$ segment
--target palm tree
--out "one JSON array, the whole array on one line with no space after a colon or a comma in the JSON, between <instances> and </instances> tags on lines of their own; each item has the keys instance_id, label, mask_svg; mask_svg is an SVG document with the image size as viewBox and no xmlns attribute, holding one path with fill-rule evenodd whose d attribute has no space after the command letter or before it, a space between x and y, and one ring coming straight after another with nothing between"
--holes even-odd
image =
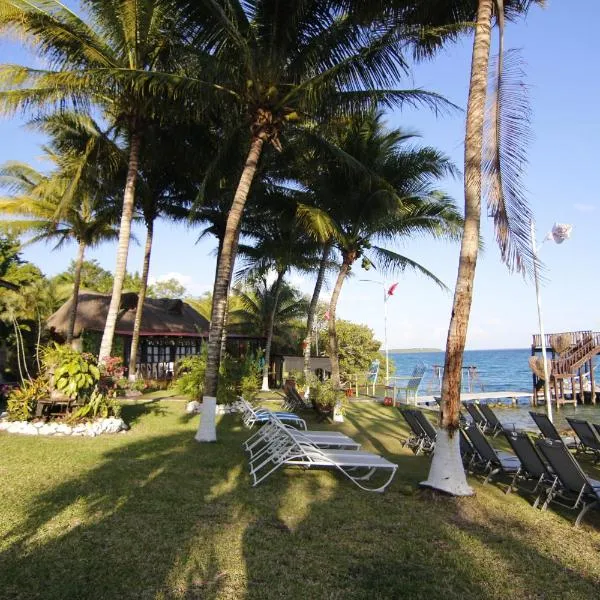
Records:
<instances>
[{"instance_id":1,"label":"palm tree","mask_svg":"<svg viewBox=\"0 0 600 600\"><path fill-rule=\"evenodd\" d=\"M330 238L323 244L321 257L319 261L316 280L309 305L306 323L306 331L302 346L304 359L303 366L305 381L308 381L310 370L311 347L316 314L322 288L325 281L326 273L331 266L330 257L332 250L333 242L333 238Z\"/></svg>"},{"instance_id":2,"label":"palm tree","mask_svg":"<svg viewBox=\"0 0 600 600\"><path fill-rule=\"evenodd\" d=\"M422 484L455 495L469 495L474 493L467 483L461 461L458 436L454 434L459 426L461 371L472 298L480 232L482 185L483 177L488 198L488 207L494 222L503 260L510 268L531 273L534 258L530 250L529 227L531 215L524 196L521 178L525 162L521 140L527 120L528 111L520 94L515 94L515 87L506 86L507 74L504 67L503 32L505 17L513 18L526 12L534 4L543 4L543 0L478 0L473 46L465 138L464 190L465 194L465 220L455 292L446 346L442 392L440 423L434 456L428 479ZM492 21L495 15L500 34L499 55L494 90L494 109L490 125L490 147L484 149L484 128L486 101L488 97L489 61Z\"/></svg>"},{"instance_id":3,"label":"palm tree","mask_svg":"<svg viewBox=\"0 0 600 600\"><path fill-rule=\"evenodd\" d=\"M374 266L383 271L413 269L431 279L439 285L445 287L431 272L409 258L379 245L374 242L392 242L404 237L413 237L417 235L457 238L463 221L451 201L432 187L432 183L447 173L453 173L453 167L445 157L432 148L415 148L407 145L413 137L399 129L385 130L382 113L373 112L341 123L332 133L332 139L349 155L370 171L367 177L363 171L349 169L347 164L331 160L323 164L319 173L306 184L323 203L313 215L315 220L328 221L333 233L333 243L342 256L329 307L329 340L333 383L339 386L340 380L335 322L337 302L344 282L357 260L362 259L363 268Z\"/></svg>"},{"instance_id":4,"label":"palm tree","mask_svg":"<svg viewBox=\"0 0 600 600\"><path fill-rule=\"evenodd\" d=\"M146 236L138 297L131 342L129 361L129 380L135 382L137 365L137 359L144 303L147 295L150 264L155 222L160 216L181 222L189 217L189 209L196 194L192 172L192 158L195 165L203 154L210 152L203 129L189 126L182 127L175 124L166 129L151 124L147 127L144 134L146 143L140 154L140 170L137 203L146 227Z\"/></svg>"},{"instance_id":5,"label":"palm tree","mask_svg":"<svg viewBox=\"0 0 600 600\"><path fill-rule=\"evenodd\" d=\"M158 115L167 97L173 99L175 92L156 91L149 81L156 70L178 70L171 61L174 55L183 48L178 31L177 4L174 0L154 0L150 2L85 2L89 22L84 21L57 0L13 0L0 2L0 30L14 30L34 45L39 55L49 59L50 69L33 69L16 65L4 65L0 72L0 80L7 91L0 94L0 103L5 112L36 107L60 106L69 100L76 107L95 103L112 126L117 126L126 138L128 155L113 291L100 350L100 360L110 355L126 268L142 139L147 122Z\"/></svg>"},{"instance_id":6,"label":"palm tree","mask_svg":"<svg viewBox=\"0 0 600 600\"><path fill-rule=\"evenodd\" d=\"M223 93L223 102L233 102L232 114L246 117L238 122L238 128L249 128L247 156L228 216L224 240L218 264L206 367L205 396L215 398L217 386L219 349L229 287L243 210L262 155L268 145L280 151L284 142L284 125L299 127L310 123L314 133L319 122L327 119L331 114L356 110L381 102L389 106L410 102L438 103L439 97L416 90L402 91L390 90L407 68L398 50L403 35L398 29L366 28L339 11L329 1L295 2L283 6L266 0L227 0L217 3L188 2L186 27L193 29L194 21L198 23L194 43L218 61L218 70L211 81L218 83ZM210 70L205 70L206 77L210 78Z\"/></svg>"},{"instance_id":7,"label":"palm tree","mask_svg":"<svg viewBox=\"0 0 600 600\"><path fill-rule=\"evenodd\" d=\"M281 206L280 210L257 221L249 229L249 236L253 238L251 245L240 245L239 251L244 260L241 275L250 277L252 273L264 274L274 270L276 277L272 287L272 306L267 325L263 373L262 391L269 391L268 380L274 322L279 302L279 296L283 286L286 273L293 268L306 272L312 270L318 255L319 247L300 227L298 222L294 220L294 204L285 205L286 196L279 191L269 197L268 203L273 203L278 199Z\"/></svg>"},{"instance_id":8,"label":"palm tree","mask_svg":"<svg viewBox=\"0 0 600 600\"><path fill-rule=\"evenodd\" d=\"M71 344L76 320L81 273L86 249L117 237L115 203L102 194L109 190L101 167L107 156L118 152L91 118L67 114L37 122L38 127L55 133L49 146L45 148L46 154L57 166L49 175L42 175L29 165L22 163L7 163L0 168L0 182L9 187L11 195L0 200L0 211L11 217L3 222L3 226L18 234L32 234L27 243L46 241L56 242L55 249L70 241L75 241L78 246L73 285L73 294L66 341ZM80 153L73 140L88 149L84 154Z\"/></svg>"},{"instance_id":9,"label":"palm tree","mask_svg":"<svg viewBox=\"0 0 600 600\"><path fill-rule=\"evenodd\" d=\"M243 334L266 338L270 329L272 333L272 346L280 351L292 348L297 344L294 335L296 331L295 324L305 316L307 307L306 301L299 292L285 282L281 283L278 291L274 290L276 282L269 284L266 277L257 277L233 288L233 300L237 307L230 312L230 321L232 330Z\"/></svg>"}]
</instances>

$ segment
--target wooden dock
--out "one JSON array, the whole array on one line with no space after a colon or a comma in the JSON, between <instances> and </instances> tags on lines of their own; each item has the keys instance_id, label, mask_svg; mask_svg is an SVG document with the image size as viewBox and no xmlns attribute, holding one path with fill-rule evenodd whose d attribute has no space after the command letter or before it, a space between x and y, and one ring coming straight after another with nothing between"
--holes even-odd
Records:
<instances>
[{"instance_id":1,"label":"wooden dock","mask_svg":"<svg viewBox=\"0 0 600 600\"><path fill-rule=\"evenodd\" d=\"M516 404L518 399L523 398L527 398L531 401L533 397L532 392L514 391L509 391L471 392L462 392L460 398L461 401L472 401L476 402L482 400L511 400L512 404ZM421 395L417 396L416 401L417 405L435 403L435 396L439 397L439 394L435 395Z\"/></svg>"}]
</instances>

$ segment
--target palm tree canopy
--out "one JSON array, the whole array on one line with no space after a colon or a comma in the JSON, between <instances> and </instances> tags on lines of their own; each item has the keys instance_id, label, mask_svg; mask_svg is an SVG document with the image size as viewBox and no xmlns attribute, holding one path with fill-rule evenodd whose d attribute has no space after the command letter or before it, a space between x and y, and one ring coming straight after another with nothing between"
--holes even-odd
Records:
<instances>
[{"instance_id":1,"label":"palm tree canopy","mask_svg":"<svg viewBox=\"0 0 600 600\"><path fill-rule=\"evenodd\" d=\"M449 160L435 149L427 147L416 147L411 143L414 136L399 129L387 130L384 125L382 112L373 112L343 122L330 133L336 143L349 155L353 157L368 169L368 176L346 163L323 159L318 153L314 157L316 164L312 170L313 176L303 182L306 187L310 187L319 203L311 218L327 222L339 250L353 262L362 256L365 268L374 265L381 270L414 268L431 277L431 273L409 259L375 244L418 235L458 239L462 225L462 219L453 201L434 187L434 183L445 174L452 174L456 171Z\"/></svg>"},{"instance_id":2,"label":"palm tree canopy","mask_svg":"<svg viewBox=\"0 0 600 600\"><path fill-rule=\"evenodd\" d=\"M233 332L266 337L268 332L269 318L273 309L273 305L275 298L275 282L269 283L266 277L259 277L251 281L233 288L233 297L240 308L234 308L230 313L229 329ZM302 335L302 324L301 319L305 318L307 309L307 301L295 289L284 282L281 286L274 320L273 345L280 350L285 349L297 348L296 343Z\"/></svg>"}]
</instances>

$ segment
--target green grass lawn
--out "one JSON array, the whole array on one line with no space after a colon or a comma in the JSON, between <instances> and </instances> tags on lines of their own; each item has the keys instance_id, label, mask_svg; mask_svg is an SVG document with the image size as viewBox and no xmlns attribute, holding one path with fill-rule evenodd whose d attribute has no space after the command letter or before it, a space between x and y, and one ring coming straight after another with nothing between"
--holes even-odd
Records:
<instances>
[{"instance_id":1,"label":"green grass lawn","mask_svg":"<svg viewBox=\"0 0 600 600\"><path fill-rule=\"evenodd\" d=\"M382 454L399 464L399 472L385 494L365 493L343 478L325 471L280 470L258 487L252 488L241 443L248 435L236 414L220 419L217 444L197 444L193 439L198 419L185 416L183 400L164 398L165 392L124 407L124 417L133 425L128 433L92 438L32 438L0 433L0 598L5 599L256 599L377 599L598 598L600 579L600 513L595 511L578 531L571 527L575 513L533 510L525 497L504 494L502 485L485 485L471 477L475 498L453 499L418 490L417 483L427 475L428 460L400 448L405 430L395 409L372 404L351 405L341 430L362 442L365 448Z\"/></svg>"}]
</instances>

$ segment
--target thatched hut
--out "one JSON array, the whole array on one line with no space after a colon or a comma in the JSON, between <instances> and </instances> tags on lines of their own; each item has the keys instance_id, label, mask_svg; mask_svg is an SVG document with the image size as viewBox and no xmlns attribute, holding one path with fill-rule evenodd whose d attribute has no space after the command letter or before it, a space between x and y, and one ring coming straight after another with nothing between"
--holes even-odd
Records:
<instances>
[{"instance_id":1,"label":"thatched hut","mask_svg":"<svg viewBox=\"0 0 600 600\"><path fill-rule=\"evenodd\" d=\"M208 339L209 322L189 305L180 299L159 299L147 298L144 303L140 336L140 348L138 356L138 373L145 378L163 378L173 373L175 363L178 359L188 355L200 353L203 341ZM111 295L85 292L79 294L77 313L74 331L74 344L80 349L97 353L108 311ZM117 319L113 354L122 356L125 365L129 363L130 348L138 297L136 293L124 293L121 298L120 311ZM71 298L47 320L47 325L52 337L58 341L65 341L72 302ZM228 340L228 350L234 354L242 353L250 343L254 347L259 341L240 336L228 336L237 338Z\"/></svg>"}]
</instances>

